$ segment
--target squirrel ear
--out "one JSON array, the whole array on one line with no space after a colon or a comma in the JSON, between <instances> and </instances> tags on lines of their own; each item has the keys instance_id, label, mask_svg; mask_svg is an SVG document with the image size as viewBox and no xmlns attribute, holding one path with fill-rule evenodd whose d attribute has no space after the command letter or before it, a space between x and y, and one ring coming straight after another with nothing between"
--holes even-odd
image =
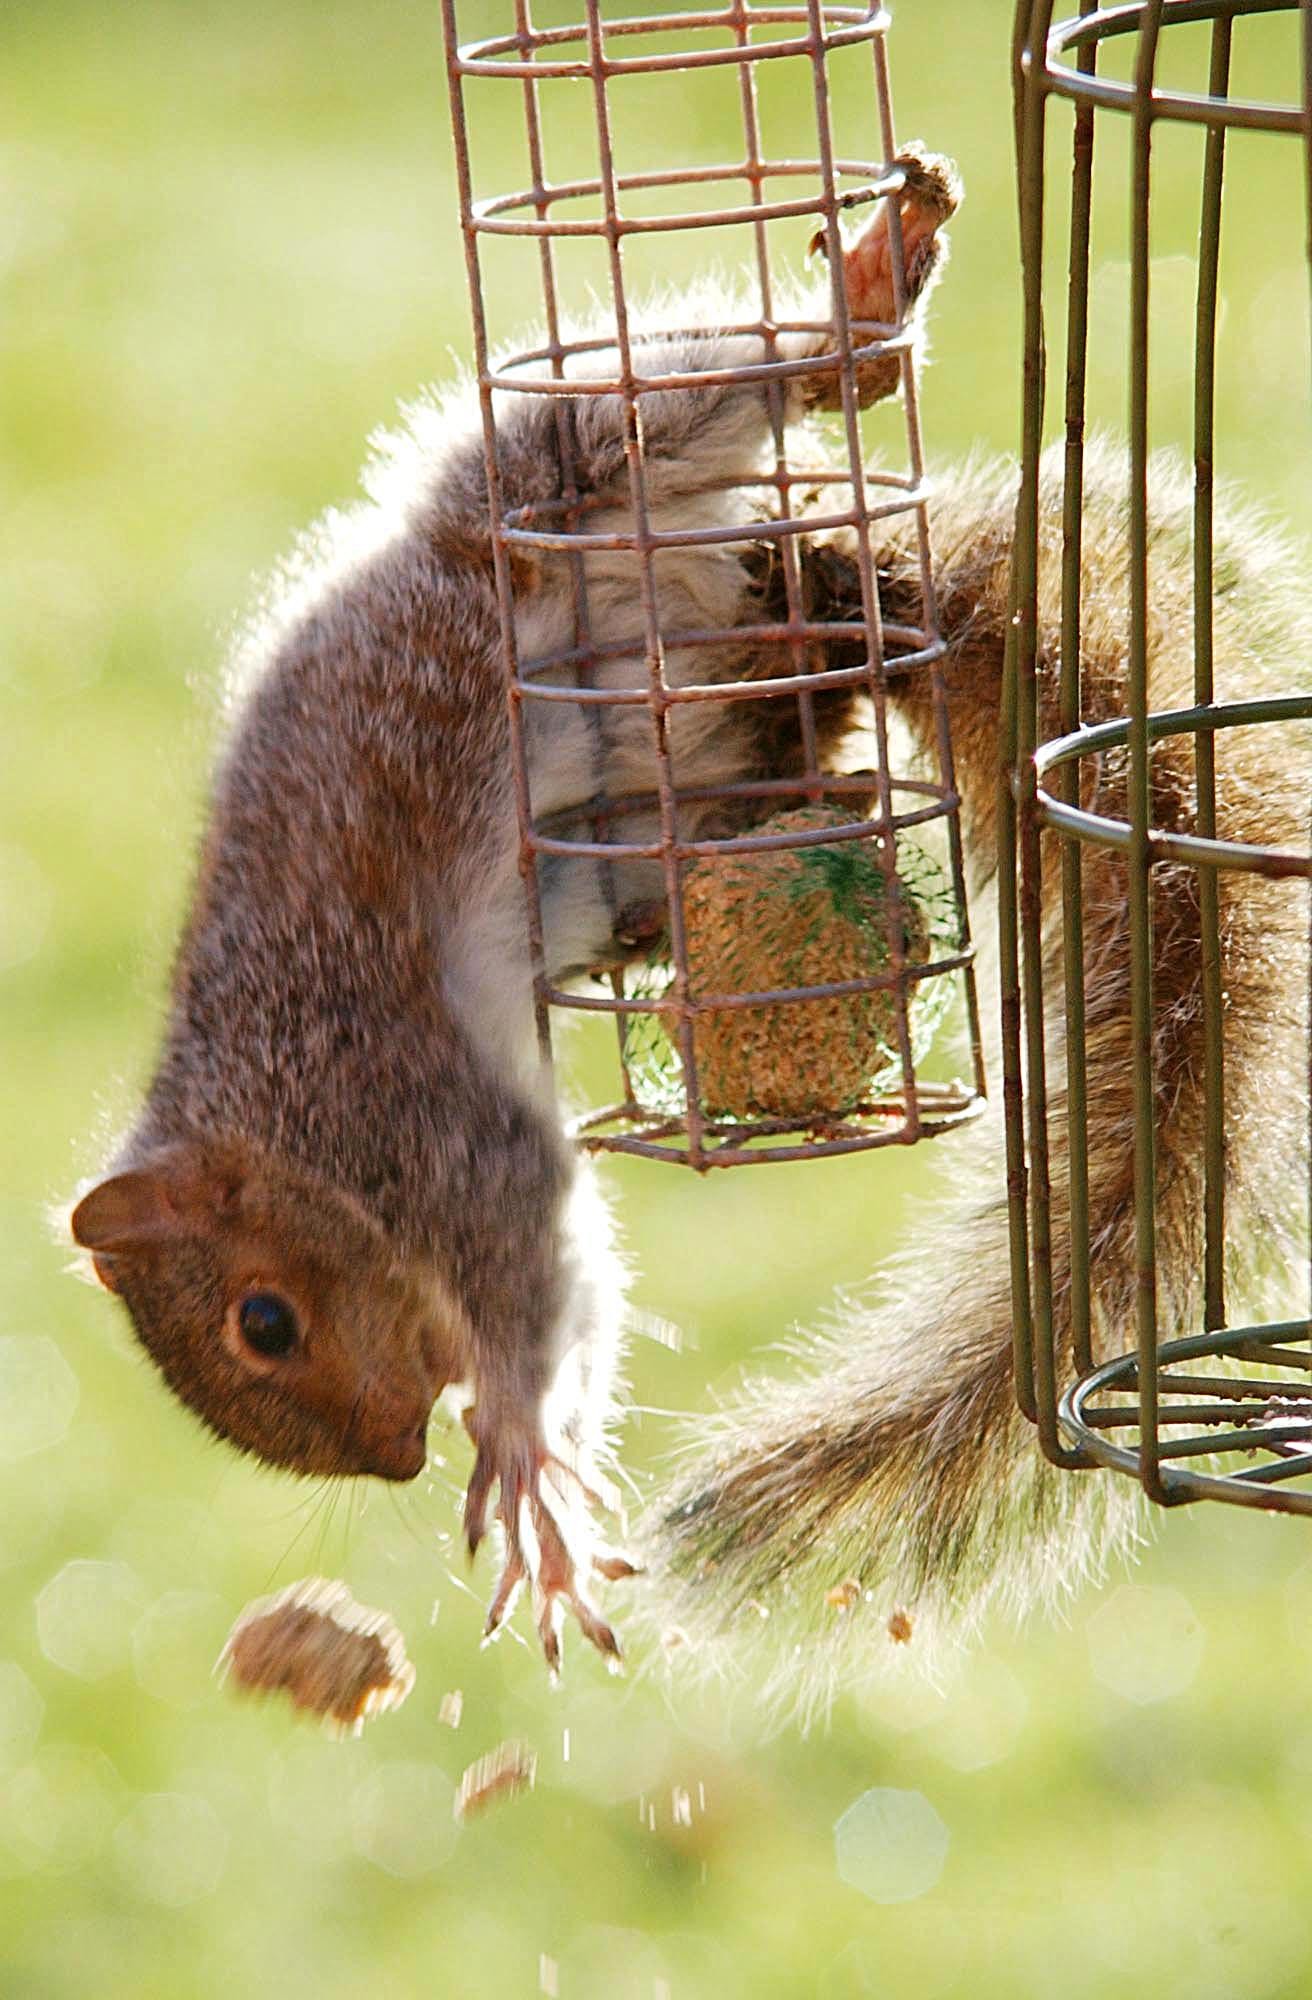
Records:
<instances>
[{"instance_id":1,"label":"squirrel ear","mask_svg":"<svg viewBox=\"0 0 1312 2000\"><path fill-rule=\"evenodd\" d=\"M179 1208L168 1187L164 1176L158 1169L131 1171L114 1176L92 1189L77 1205L69 1222L75 1243L93 1252L111 1254L164 1238L179 1226Z\"/></svg>"},{"instance_id":2,"label":"squirrel ear","mask_svg":"<svg viewBox=\"0 0 1312 2000\"><path fill-rule=\"evenodd\" d=\"M94 1275L102 1287L116 1296L121 1290L114 1257L109 1254L97 1253L93 1252L90 1259Z\"/></svg>"},{"instance_id":3,"label":"squirrel ear","mask_svg":"<svg viewBox=\"0 0 1312 2000\"><path fill-rule=\"evenodd\" d=\"M76 1206L70 1219L71 1233L78 1246L108 1258L164 1240L226 1211L230 1213L239 1201L243 1184L240 1164L228 1159L215 1159L181 1146L160 1149L148 1165L111 1176L89 1191ZM111 1291L116 1288L110 1276L97 1265L97 1273Z\"/></svg>"}]
</instances>

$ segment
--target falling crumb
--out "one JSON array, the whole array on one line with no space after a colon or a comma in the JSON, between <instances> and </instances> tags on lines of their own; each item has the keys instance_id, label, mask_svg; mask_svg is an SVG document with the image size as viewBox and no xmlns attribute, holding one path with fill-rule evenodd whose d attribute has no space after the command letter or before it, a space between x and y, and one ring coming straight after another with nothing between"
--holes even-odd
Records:
<instances>
[{"instance_id":1,"label":"falling crumb","mask_svg":"<svg viewBox=\"0 0 1312 2000\"><path fill-rule=\"evenodd\" d=\"M438 1721L456 1730L460 1725L463 1708L463 1695L461 1690L457 1689L448 1692L443 1695L439 1704Z\"/></svg>"},{"instance_id":2,"label":"falling crumb","mask_svg":"<svg viewBox=\"0 0 1312 2000\"><path fill-rule=\"evenodd\" d=\"M664 1629L660 1636L660 1642L663 1649L667 1654L677 1650L688 1643L687 1635L681 1627L671 1626Z\"/></svg>"},{"instance_id":3,"label":"falling crumb","mask_svg":"<svg viewBox=\"0 0 1312 2000\"><path fill-rule=\"evenodd\" d=\"M677 1826L692 1827L692 1806L690 1794L684 1788L676 1786L672 1790L671 1806L673 1823Z\"/></svg>"},{"instance_id":4,"label":"falling crumb","mask_svg":"<svg viewBox=\"0 0 1312 2000\"><path fill-rule=\"evenodd\" d=\"M533 1787L536 1777L537 1755L522 1742L508 1741L469 1766L463 1774L454 1803L455 1818L460 1822L482 1811L495 1800Z\"/></svg>"},{"instance_id":5,"label":"falling crumb","mask_svg":"<svg viewBox=\"0 0 1312 2000\"><path fill-rule=\"evenodd\" d=\"M317 1714L330 1735L359 1735L369 1717L400 1706L414 1686L415 1672L407 1657L402 1634L388 1614L358 1604L341 1581L310 1577L247 1606L233 1627L218 1663L218 1670L231 1675L237 1687L252 1693L286 1691L295 1707Z\"/></svg>"},{"instance_id":6,"label":"falling crumb","mask_svg":"<svg viewBox=\"0 0 1312 2000\"><path fill-rule=\"evenodd\" d=\"M569 1763L571 1754L571 1732L567 1725L562 1731L562 1762Z\"/></svg>"},{"instance_id":7,"label":"falling crumb","mask_svg":"<svg viewBox=\"0 0 1312 2000\"><path fill-rule=\"evenodd\" d=\"M913 1621L909 1612L901 1606L893 1610L887 1622L887 1629L890 1640L898 1644L908 1644L913 1636Z\"/></svg>"},{"instance_id":8,"label":"falling crumb","mask_svg":"<svg viewBox=\"0 0 1312 2000\"><path fill-rule=\"evenodd\" d=\"M559 1988L559 1970L557 1962L544 1952L539 1958L539 1990L543 1995L548 1996L548 2000L558 2000Z\"/></svg>"},{"instance_id":9,"label":"falling crumb","mask_svg":"<svg viewBox=\"0 0 1312 2000\"><path fill-rule=\"evenodd\" d=\"M858 1602L861 1595L861 1586L855 1578L849 1577L828 1590L825 1595L825 1604L845 1612Z\"/></svg>"}]
</instances>

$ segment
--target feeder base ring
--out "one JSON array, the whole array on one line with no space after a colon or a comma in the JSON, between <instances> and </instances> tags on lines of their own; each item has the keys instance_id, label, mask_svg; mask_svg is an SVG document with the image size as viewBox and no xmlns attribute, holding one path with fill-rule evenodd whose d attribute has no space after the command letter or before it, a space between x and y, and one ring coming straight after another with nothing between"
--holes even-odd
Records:
<instances>
[{"instance_id":1,"label":"feeder base ring","mask_svg":"<svg viewBox=\"0 0 1312 2000\"><path fill-rule=\"evenodd\" d=\"M1312 1324L1305 1319L1226 1329L1161 1344L1156 1354L1156 1445L1145 1453L1144 1418L1139 1400L1139 1356L1133 1352L1102 1364L1069 1388L1058 1409L1062 1431L1087 1461L1136 1478L1159 1500L1171 1504L1207 1499L1286 1513L1312 1514ZM1180 1459L1222 1461L1207 1471L1186 1470ZM1228 1374L1215 1367L1218 1362L1243 1364ZM1114 1443L1114 1434L1129 1432L1134 1442ZM1183 1372L1188 1362L1204 1365Z\"/></svg>"}]
</instances>

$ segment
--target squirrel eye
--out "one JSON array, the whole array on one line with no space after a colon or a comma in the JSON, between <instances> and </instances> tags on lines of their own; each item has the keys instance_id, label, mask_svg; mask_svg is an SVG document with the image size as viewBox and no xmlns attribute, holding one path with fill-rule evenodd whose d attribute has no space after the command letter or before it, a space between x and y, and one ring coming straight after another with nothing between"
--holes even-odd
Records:
<instances>
[{"instance_id":1,"label":"squirrel eye","mask_svg":"<svg viewBox=\"0 0 1312 2000\"><path fill-rule=\"evenodd\" d=\"M238 1326L243 1342L258 1355L268 1358L279 1358L288 1355L299 1341L299 1331L296 1316L291 1306L276 1293L259 1292L248 1295L242 1302L238 1312Z\"/></svg>"}]
</instances>

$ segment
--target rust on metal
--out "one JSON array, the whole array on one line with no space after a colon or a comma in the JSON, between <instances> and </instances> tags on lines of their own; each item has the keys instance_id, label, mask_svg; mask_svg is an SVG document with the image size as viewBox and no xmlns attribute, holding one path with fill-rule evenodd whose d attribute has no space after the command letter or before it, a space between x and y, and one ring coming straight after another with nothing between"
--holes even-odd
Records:
<instances>
[{"instance_id":1,"label":"rust on metal","mask_svg":"<svg viewBox=\"0 0 1312 2000\"><path fill-rule=\"evenodd\" d=\"M576 24L538 23L528 0L503 0L501 22L469 5L478 38L461 41L460 0L442 0L454 137L510 716L511 759L540 1050L549 1061L557 1010L615 1016L623 1096L577 1123L580 1145L709 1168L859 1151L931 1136L974 1114L984 1093L984 1072L930 548L925 476L898 203L904 183L895 134L883 6L734 0L693 11L624 15L584 0ZM883 878L884 971L810 986L770 980L748 994L694 991L683 907L683 869L692 860L864 842ZM874 991L890 995L889 1060L867 1101L796 1121L711 1115L698 1080L694 1022L710 1011L793 1005ZM762 385L772 422L764 464L722 479L743 517L653 526L644 457L644 398L749 381ZM720 331L760 342L759 360L687 374L650 364L659 331L635 330L625 257L630 244L706 231L709 262L736 260L755 282L753 306ZM546 959L540 866L568 859L603 865L618 942L625 937L614 868L637 859L660 864L666 960L659 991L636 990L622 966L604 965L590 987L554 982ZM650 720L655 786L641 796L598 796L563 814L534 811L525 734L528 708L571 705L600 732L609 708L645 711ZM699 72L724 92L742 143L737 158L680 159L658 168L620 159L611 94L617 79ZM801 768L789 775L681 788L670 747L671 720L684 704L794 703ZM778 622L711 630L663 629L654 562L665 551L748 542L771 552L782 596ZM547 398L556 413L557 499L513 510L504 503L495 398ZM891 325L853 320L843 284L839 218L853 206L887 203L896 319ZM951 941L916 963L909 956L897 837L913 826L938 827L952 907ZM568 557L575 595L573 643L529 658L520 652L512 560ZM962 993L970 1045L970 1078L951 1087L919 1079L908 1004L937 980ZM603 522L575 467L574 422L590 397L618 400L624 435L625 522ZM905 463L868 470L860 430L856 370L876 357L897 356L903 395ZM802 368L838 382L837 446L822 469L792 462L783 417L785 385ZM528 184L476 187L472 93L495 84L521 120ZM928 671L934 706L935 768L929 777L898 773L888 733L887 681L913 669ZM869 772L825 769L816 733L815 694L847 687L868 695L874 748ZM511 355L493 350L486 251L492 242L526 258L519 275L535 292L540 333ZM857 581L847 619L812 616L802 586L801 539L835 530L849 536ZM892 516L912 518L919 616L883 621L874 529ZM585 558L618 550L634 557L633 631L622 640L594 638ZM808 221L828 258L829 318L789 319L776 278L777 244L797 253ZM631 1068L631 1023L643 1014L662 1024L678 1056L679 1104L644 1102ZM597 246L607 273L596 333L567 332L559 254L580 240ZM674 681L666 667L671 651L741 649L759 641L781 670L757 679ZM854 157L835 140L830 70L840 62L863 81L875 157ZM790 65L798 85L787 151L766 148L757 92L763 66ZM850 821L796 835L751 830L778 803L847 802ZM681 808L722 802L748 830L712 839L681 833ZM574 162L584 104L596 150L591 166L553 177L553 134L566 125ZM831 336L832 351L802 363L785 357L780 341L793 332ZM609 685L596 670L619 659L640 663L629 685ZM861 662L817 666L816 650L845 648Z\"/></svg>"}]
</instances>

